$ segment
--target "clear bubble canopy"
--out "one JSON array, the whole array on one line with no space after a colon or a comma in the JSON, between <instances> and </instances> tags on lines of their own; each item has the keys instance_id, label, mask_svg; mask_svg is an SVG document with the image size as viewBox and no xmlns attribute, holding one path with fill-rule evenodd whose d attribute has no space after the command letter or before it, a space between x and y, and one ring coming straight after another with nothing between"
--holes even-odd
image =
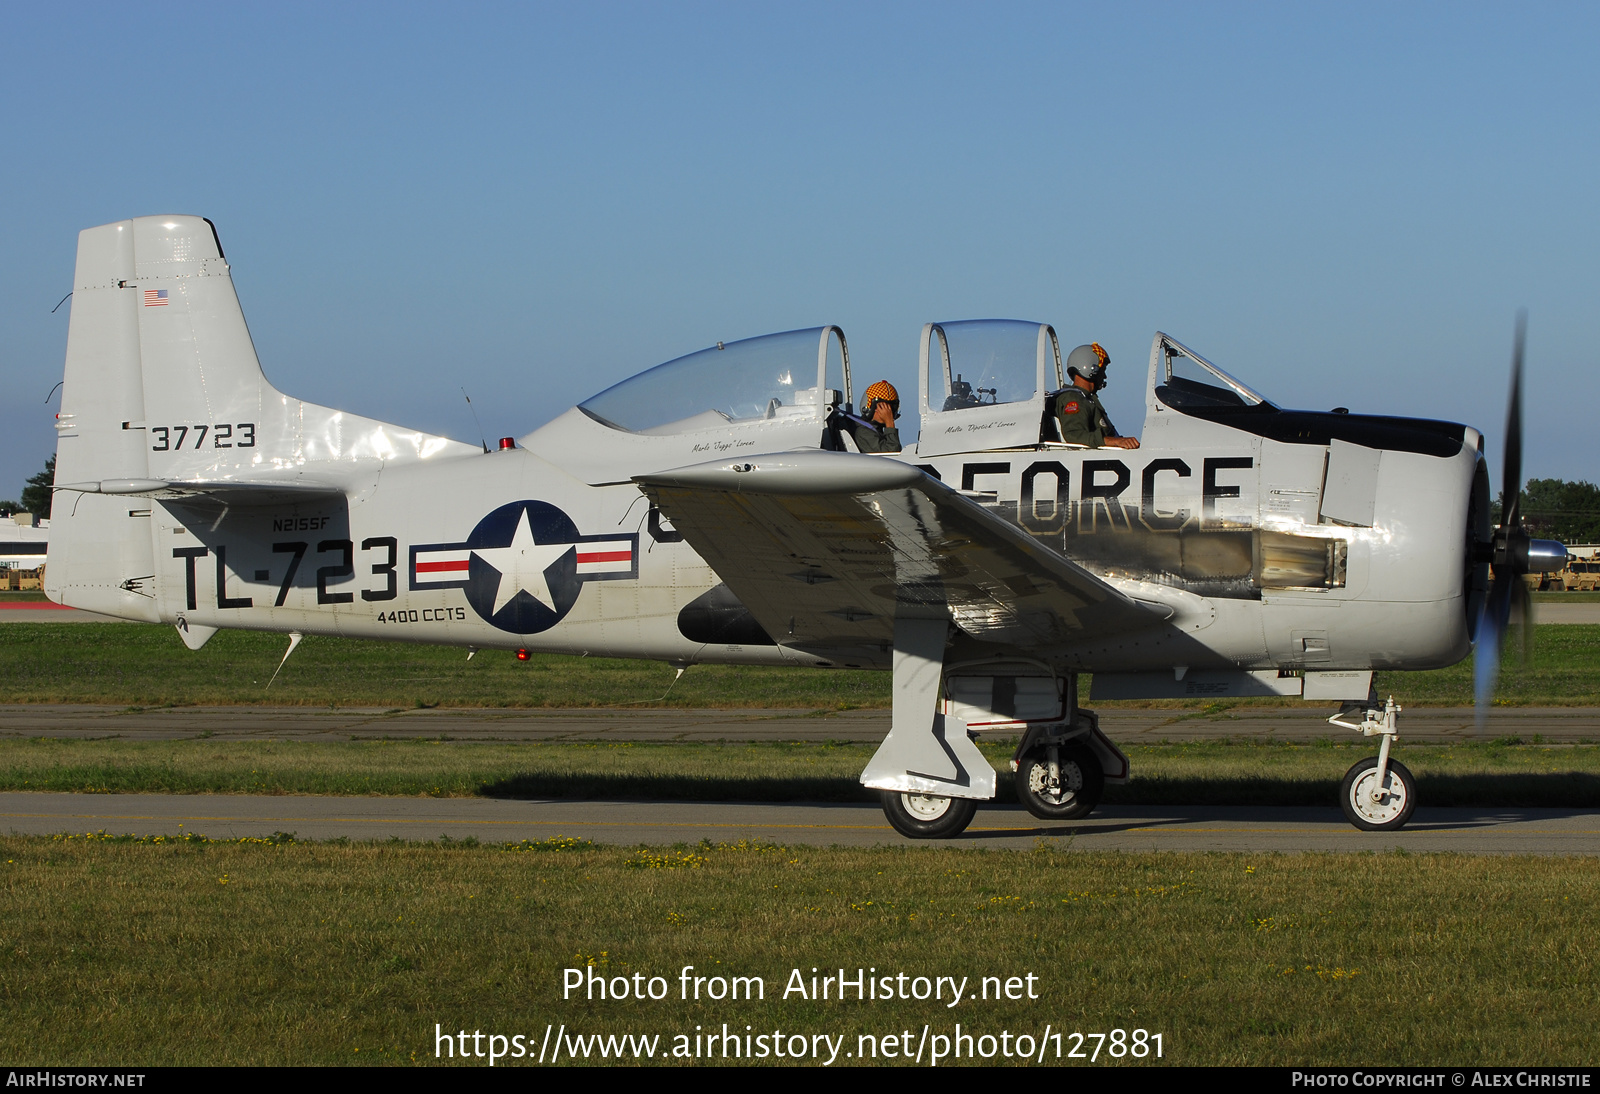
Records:
<instances>
[{"instance_id":1,"label":"clear bubble canopy","mask_svg":"<svg viewBox=\"0 0 1600 1094\"><path fill-rule=\"evenodd\" d=\"M717 345L658 365L619 383L580 404L581 411L605 426L634 433L668 435L719 429L733 423L824 417L848 392L848 353L842 331L832 325L778 333Z\"/></svg>"}]
</instances>

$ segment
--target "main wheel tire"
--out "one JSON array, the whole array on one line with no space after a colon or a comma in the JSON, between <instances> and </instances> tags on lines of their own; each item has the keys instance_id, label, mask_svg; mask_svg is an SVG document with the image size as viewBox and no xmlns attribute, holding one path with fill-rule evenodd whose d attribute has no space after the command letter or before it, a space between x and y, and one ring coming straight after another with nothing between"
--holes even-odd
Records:
<instances>
[{"instance_id":1,"label":"main wheel tire","mask_svg":"<svg viewBox=\"0 0 1600 1094\"><path fill-rule=\"evenodd\" d=\"M958 836L971 822L976 812L977 803L974 799L953 798L907 792L882 791L881 796L884 813L895 830L906 837L916 839L943 839Z\"/></svg>"},{"instance_id":2,"label":"main wheel tire","mask_svg":"<svg viewBox=\"0 0 1600 1094\"><path fill-rule=\"evenodd\" d=\"M1049 786L1049 765L1047 756L1035 753L1023 759L1015 775L1017 797L1034 817L1048 820L1077 819L1088 816L1098 804L1104 792L1104 773L1099 760L1089 748L1076 744L1059 749L1059 781L1057 786Z\"/></svg>"},{"instance_id":3,"label":"main wheel tire","mask_svg":"<svg viewBox=\"0 0 1600 1094\"><path fill-rule=\"evenodd\" d=\"M1357 828L1366 831L1394 831L1403 827L1411 818L1417 803L1415 778L1403 764L1391 759L1388 764L1385 788L1388 792L1382 801L1374 802L1371 796L1377 781L1378 757L1368 757L1352 766L1343 779L1340 794L1340 803L1346 818Z\"/></svg>"}]
</instances>

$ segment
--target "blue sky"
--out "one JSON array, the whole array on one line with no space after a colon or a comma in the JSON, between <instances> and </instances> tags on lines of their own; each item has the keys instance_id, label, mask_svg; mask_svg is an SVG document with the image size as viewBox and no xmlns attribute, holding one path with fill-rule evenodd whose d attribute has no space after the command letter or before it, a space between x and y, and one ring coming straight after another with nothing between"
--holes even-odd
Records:
<instances>
[{"instance_id":1,"label":"blue sky","mask_svg":"<svg viewBox=\"0 0 1600 1094\"><path fill-rule=\"evenodd\" d=\"M523 433L625 375L717 341L833 321L848 332L856 374L915 389L916 334L926 320L1001 316L1053 321L1066 346L1099 339L1114 355L1107 405L1124 431L1137 431L1150 336L1164 329L1284 405L1443 417L1484 428L1497 472L1514 310L1529 308L1528 474L1600 480L1596 264L1600 251L1600 9L1592 5L857 4L9 6L1 39L0 288L0 497L14 496L54 447L47 393L61 372L73 259L79 229L137 214L192 212L216 221L267 376L292 395L471 441L478 435L459 388L469 390L489 437Z\"/></svg>"}]
</instances>

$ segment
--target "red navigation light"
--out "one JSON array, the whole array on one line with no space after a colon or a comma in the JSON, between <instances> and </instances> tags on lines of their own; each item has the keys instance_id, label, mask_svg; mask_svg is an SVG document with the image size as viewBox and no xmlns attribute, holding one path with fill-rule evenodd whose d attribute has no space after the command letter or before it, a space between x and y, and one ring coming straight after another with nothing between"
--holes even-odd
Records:
<instances>
[{"instance_id":1,"label":"red navigation light","mask_svg":"<svg viewBox=\"0 0 1600 1094\"><path fill-rule=\"evenodd\" d=\"M499 449L503 451L509 449L514 449L516 446L514 438L510 437L502 437L499 441Z\"/></svg>"},{"instance_id":2,"label":"red navigation light","mask_svg":"<svg viewBox=\"0 0 1600 1094\"><path fill-rule=\"evenodd\" d=\"M516 652L516 656L519 661L525 661L529 660L530 654L526 648L519 648Z\"/></svg>"}]
</instances>

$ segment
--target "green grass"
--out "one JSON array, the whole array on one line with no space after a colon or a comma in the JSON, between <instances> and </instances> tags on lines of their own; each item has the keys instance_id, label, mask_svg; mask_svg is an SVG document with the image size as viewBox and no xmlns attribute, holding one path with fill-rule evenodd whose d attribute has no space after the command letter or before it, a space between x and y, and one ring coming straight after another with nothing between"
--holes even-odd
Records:
<instances>
[{"instance_id":1,"label":"green grass","mask_svg":"<svg viewBox=\"0 0 1600 1094\"><path fill-rule=\"evenodd\" d=\"M503 846L100 840L0 838L0 1054L12 1065L433 1064L436 1028L530 1037L536 1052L547 1023L575 1034L658 1034L667 1051L696 1028L844 1036L840 1064L864 1034L935 1033L1001 1034L1142 1029L1163 1034L1164 1064L1590 1065L1600 1051L1600 862L1580 857L1483 858L1441 855L1292 855L1003 853L944 848L795 850L747 844L656 850L592 847L568 840ZM1037 1000L821 1002L781 996L795 968L809 981L811 968L964 978L1036 976ZM564 968L591 966L606 976L662 976L671 992L662 1002L561 999ZM680 968L705 976L761 976L765 1000L719 1002L678 999Z\"/></svg>"},{"instance_id":2,"label":"green grass","mask_svg":"<svg viewBox=\"0 0 1600 1094\"><path fill-rule=\"evenodd\" d=\"M631 705L701 708L753 707L842 709L889 705L889 674L854 670L797 670L778 667L694 666L673 686L674 670L661 662L536 654L519 663L510 651L482 650L470 662L461 648L308 636L268 689L287 644L283 635L223 630L198 652L186 649L170 627L86 623L65 625L15 623L0 625L0 703L37 702L100 703L121 705L268 704L352 707L611 707Z\"/></svg>"},{"instance_id":3,"label":"green grass","mask_svg":"<svg viewBox=\"0 0 1600 1094\"><path fill-rule=\"evenodd\" d=\"M221 631L198 653L185 649L170 628L119 624L12 624L0 625L0 703L62 702L147 706L261 704L355 707L614 707L631 705L688 708L752 707L814 709L882 708L890 704L890 676L885 672L701 665L693 667L673 686L673 669L658 662L535 654L524 664L505 651L484 650L469 662L463 649L308 636L269 689L267 685L287 645L282 636L242 631ZM1507 657L1496 702L1503 705L1600 706L1600 624L1539 628L1530 664ZM1465 662L1449 669L1414 673L1379 673L1375 682L1380 694L1393 693L1408 706L1472 705L1472 666ZM1237 700L1234 705L1299 706L1298 699ZM1095 705L1185 707L1184 701Z\"/></svg>"},{"instance_id":4,"label":"green grass","mask_svg":"<svg viewBox=\"0 0 1600 1094\"><path fill-rule=\"evenodd\" d=\"M62 740L39 739L0 739L0 790L112 793L247 793L534 798L775 801L875 801L857 781L875 744L790 742L718 743L353 741L327 742ZM1109 786L1105 801L1157 805L1333 805L1345 770L1375 749L1371 742L1300 744L1222 741L1128 747L1136 778L1124 786ZM1430 805L1600 807L1600 747L1493 744L1399 745L1394 754L1418 776L1419 796ZM980 746L1002 775L1000 801L1013 801L1008 761L1015 742L995 741Z\"/></svg>"},{"instance_id":5,"label":"green grass","mask_svg":"<svg viewBox=\"0 0 1600 1094\"><path fill-rule=\"evenodd\" d=\"M1600 625L1578 625L1534 627L1534 637L1527 665L1522 664L1519 653L1519 628L1512 628L1496 692L1495 706L1600 706ZM1413 707L1473 705L1473 666L1470 658L1447 669L1413 673L1377 673L1374 683L1380 695L1392 693L1405 704Z\"/></svg>"}]
</instances>

